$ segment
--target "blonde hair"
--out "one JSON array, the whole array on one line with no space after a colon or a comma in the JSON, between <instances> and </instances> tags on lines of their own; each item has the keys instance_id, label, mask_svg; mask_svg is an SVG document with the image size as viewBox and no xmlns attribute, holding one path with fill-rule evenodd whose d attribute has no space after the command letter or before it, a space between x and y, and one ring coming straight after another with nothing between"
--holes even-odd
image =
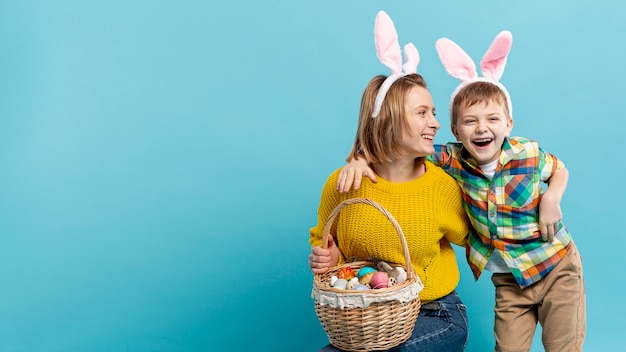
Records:
<instances>
[{"instance_id":1,"label":"blonde hair","mask_svg":"<svg viewBox=\"0 0 626 352\"><path fill-rule=\"evenodd\" d=\"M375 100L378 92L387 76L381 75L374 77L367 86L362 97L357 132L352 153L352 158L363 157L368 161L374 163L388 162L403 156L407 151L401 144L402 131L408 127L405 109L405 99L408 92L414 87L419 86L427 89L426 83L420 74L410 74L402 77L393 83L386 95L381 107L379 116L372 118Z\"/></svg>"},{"instance_id":2,"label":"blonde hair","mask_svg":"<svg viewBox=\"0 0 626 352\"><path fill-rule=\"evenodd\" d=\"M452 103L451 120L452 124L456 124L459 108L462 106L466 108L477 104L484 103L495 102L504 106L505 108L506 117L510 119L509 112L509 108L506 95L497 85L484 81L478 81L469 84L462 88L455 96Z\"/></svg>"}]
</instances>

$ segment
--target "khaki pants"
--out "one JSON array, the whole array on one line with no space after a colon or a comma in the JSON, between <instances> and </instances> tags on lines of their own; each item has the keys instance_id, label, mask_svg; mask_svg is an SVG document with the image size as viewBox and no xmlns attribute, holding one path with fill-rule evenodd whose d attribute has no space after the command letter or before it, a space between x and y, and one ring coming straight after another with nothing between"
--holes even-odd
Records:
<instances>
[{"instance_id":1,"label":"khaki pants","mask_svg":"<svg viewBox=\"0 0 626 352\"><path fill-rule=\"evenodd\" d=\"M586 327L586 299L581 258L573 241L566 255L549 274L537 283L523 290L519 287L512 274L493 274L492 279L495 286L496 299L495 312L495 326L494 331L496 342L495 352L525 352L530 350L537 323L542 324L542 341L546 352L569 352L582 351Z\"/></svg>"}]
</instances>

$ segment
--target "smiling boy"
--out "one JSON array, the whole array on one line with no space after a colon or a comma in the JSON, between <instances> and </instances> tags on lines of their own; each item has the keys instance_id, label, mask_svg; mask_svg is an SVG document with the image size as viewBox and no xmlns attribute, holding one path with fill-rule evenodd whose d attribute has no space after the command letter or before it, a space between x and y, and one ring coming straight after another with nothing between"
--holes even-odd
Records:
<instances>
[{"instance_id":1,"label":"smiling boy","mask_svg":"<svg viewBox=\"0 0 626 352\"><path fill-rule=\"evenodd\" d=\"M449 74L463 81L452 93L450 108L451 129L458 142L435 146L435 153L429 158L454 178L461 187L466 210L474 228L466 248L467 260L477 280L484 270L491 271L496 296L494 333L496 341L495 351L508 352L529 351L538 320L542 326L542 341L546 352L565 351L582 351L586 325L586 299L581 258L570 233L561 221L560 201L567 185L568 172L561 160L540 148L537 142L521 137L510 137L513 124L511 99L507 89L498 81L503 72L512 39L510 32L504 31L497 36L481 62L483 77L478 77L474 63L459 46L444 37L437 42L438 53ZM354 188L359 188L362 175L375 181L375 176L366 166L366 161L359 158L350 162L344 169L337 185L342 192L349 188L354 180Z\"/></svg>"},{"instance_id":2,"label":"smiling boy","mask_svg":"<svg viewBox=\"0 0 626 352\"><path fill-rule=\"evenodd\" d=\"M520 137L509 137L513 124L507 105L506 97L498 86L487 82L474 82L463 87L454 98L452 104L452 130L459 143L436 146L433 161L456 179L463 191L465 206L475 231L467 246L467 259L477 280L485 268L493 273L492 280L496 290L495 323L496 351L529 351L537 322L541 323L543 330L543 341L546 351L581 351L584 338L585 324L585 295L581 259L570 233L561 221L560 201L566 186L568 173L564 165L557 157L542 150L536 142ZM546 191L543 184L549 184Z\"/></svg>"}]
</instances>

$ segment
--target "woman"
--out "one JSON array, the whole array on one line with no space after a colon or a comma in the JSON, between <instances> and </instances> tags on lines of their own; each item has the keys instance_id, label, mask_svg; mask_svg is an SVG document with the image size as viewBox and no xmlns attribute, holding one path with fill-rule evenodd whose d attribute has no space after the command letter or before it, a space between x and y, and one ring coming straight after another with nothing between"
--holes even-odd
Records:
<instances>
[{"instance_id":1,"label":"woman","mask_svg":"<svg viewBox=\"0 0 626 352\"><path fill-rule=\"evenodd\" d=\"M365 205L353 205L343 208L331 230L327 249L321 248L322 232L332 210L346 198L369 198L386 208L398 222L407 240L412 266L424 285L420 295L422 304L412 337L390 351L463 351L468 337L468 328L465 307L455 290L460 276L455 254L450 242L461 246L465 245L469 228L468 220L464 210L460 191L455 181L441 169L426 161L425 157L434 153L433 140L440 126L435 117L433 101L423 79L416 71L418 60L414 60L414 67L392 67L392 76L375 76L369 83L362 98L355 144L365 156L378 178L377 184L365 178L359 188L342 194L337 189L337 180L341 169L336 170L327 180L322 192L317 225L310 230L310 242L312 250L309 256L309 264L313 274L321 274L346 260L375 258L391 263L404 264L404 258L398 235L388 219L375 208ZM378 14L377 25L381 22L393 25L384 12ZM387 64L386 53L382 49L378 51L380 60ZM411 63L411 55L417 55L417 51L404 49ZM390 47L380 42L380 34L377 38L377 48ZM322 351L339 351L329 344Z\"/></svg>"}]
</instances>

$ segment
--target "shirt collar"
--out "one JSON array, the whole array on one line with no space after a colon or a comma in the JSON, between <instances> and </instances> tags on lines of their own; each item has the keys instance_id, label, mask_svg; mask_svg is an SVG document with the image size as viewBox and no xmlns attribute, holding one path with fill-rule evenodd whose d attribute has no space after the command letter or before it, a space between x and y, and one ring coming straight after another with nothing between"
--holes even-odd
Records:
<instances>
[{"instance_id":1,"label":"shirt collar","mask_svg":"<svg viewBox=\"0 0 626 352\"><path fill-rule=\"evenodd\" d=\"M522 152L524 148L523 144L514 139L510 139L507 137L505 137L502 148L502 151L499 160L500 164L504 165L515 158L516 155Z\"/></svg>"}]
</instances>

